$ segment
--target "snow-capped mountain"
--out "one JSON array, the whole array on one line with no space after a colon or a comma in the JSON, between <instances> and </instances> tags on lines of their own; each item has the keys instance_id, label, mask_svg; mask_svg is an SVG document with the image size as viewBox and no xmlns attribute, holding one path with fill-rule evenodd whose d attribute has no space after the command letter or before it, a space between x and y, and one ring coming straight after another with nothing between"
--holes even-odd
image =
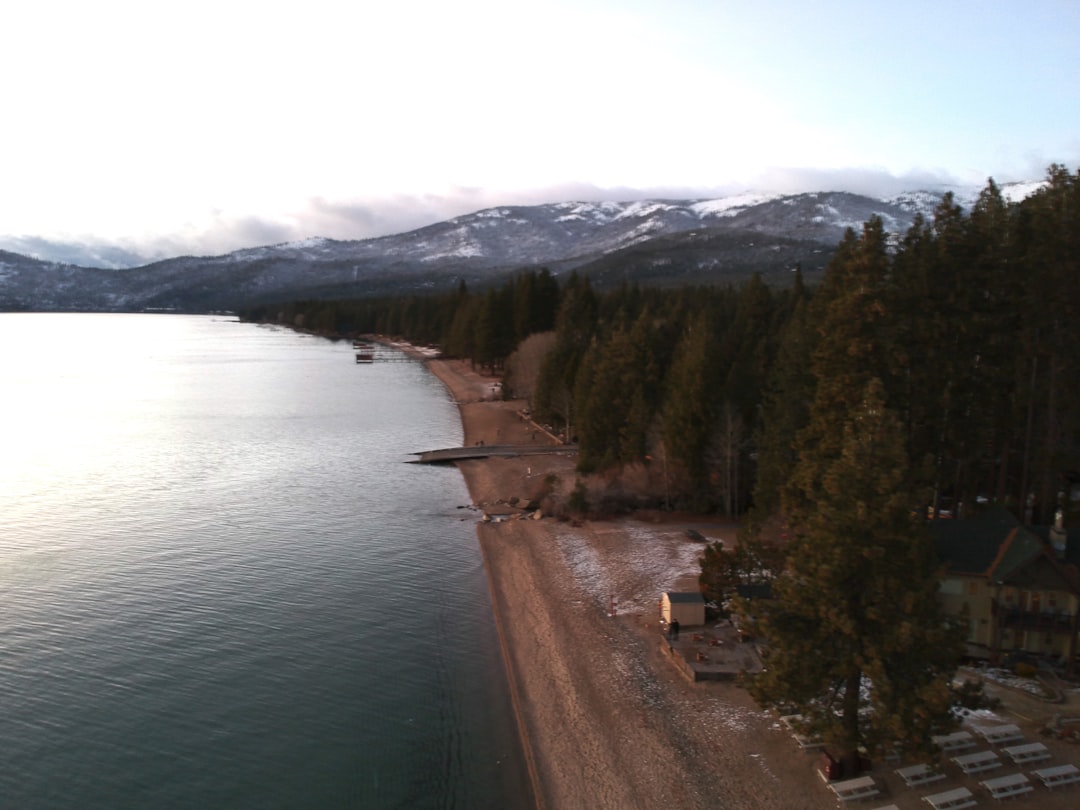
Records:
<instances>
[{"instance_id":1,"label":"snow-capped mountain","mask_svg":"<svg viewBox=\"0 0 1080 810\"><path fill-rule=\"evenodd\" d=\"M888 230L899 234L909 228L917 212L930 216L943 195L919 191L883 201L842 191L787 195L743 195L712 200L609 202L575 202L490 208L404 233L352 242L319 238L242 250L216 257L179 257L129 269L84 268L0 251L0 310L45 309L135 310L158 307L200 312L303 297L338 297L450 288L464 278L469 284L482 283L525 267L548 266L555 274L576 268L602 279L646 280L650 283L729 280L755 272L781 284L792 267L800 265L809 278L821 271L847 227L857 228L874 214L882 218Z\"/></svg>"},{"instance_id":2,"label":"snow-capped mountain","mask_svg":"<svg viewBox=\"0 0 1080 810\"><path fill-rule=\"evenodd\" d=\"M944 191L911 191L898 194L884 200L912 214L921 213L924 217L931 218L935 208L943 201ZM1005 202L1015 203L1022 201L1046 184L1045 180L1007 183L998 187ZM982 189L966 187L959 187L945 190L953 194L954 203L969 212L977 201Z\"/></svg>"}]
</instances>

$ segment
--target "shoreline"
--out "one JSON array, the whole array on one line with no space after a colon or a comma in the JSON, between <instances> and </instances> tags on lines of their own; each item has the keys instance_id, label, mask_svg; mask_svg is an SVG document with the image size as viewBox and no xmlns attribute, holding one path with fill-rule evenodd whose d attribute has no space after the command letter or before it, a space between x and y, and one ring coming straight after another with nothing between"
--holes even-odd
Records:
<instances>
[{"instance_id":1,"label":"shoreline","mask_svg":"<svg viewBox=\"0 0 1080 810\"><path fill-rule=\"evenodd\" d=\"M634 531L617 522L576 527L551 519L478 522L477 529L500 645L535 806L547 810L587 805L598 808L721 808L798 807L815 810L834 807L828 791L822 790L809 757L789 774L774 773L768 763L791 758L790 739L771 729L775 719L757 709L743 690L731 684L690 684L662 657L653 598L675 582L658 585L641 580L643 573L617 559ZM443 383L460 410L465 444L523 439L526 433L517 414L522 405L486 399L491 381L462 361L424 359L428 369ZM539 478L555 475L573 482L573 459L556 456L466 461L458 463L473 503L482 510L516 496L527 497ZM685 568L695 555L678 528L668 531ZM581 586L582 574L605 580L591 591ZM610 616L607 589L618 595L617 617Z\"/></svg>"},{"instance_id":2,"label":"shoreline","mask_svg":"<svg viewBox=\"0 0 1080 810\"><path fill-rule=\"evenodd\" d=\"M506 635L502 613L494 586L495 578L485 544L481 540L480 545L485 574L492 603L495 625L519 741L530 782L532 805L538 810L548 810L544 801L531 738L524 733L525 719L522 696L509 651L511 647ZM474 436L480 432L479 427L466 418L464 407L478 395L482 396L485 383L480 381L468 384L460 369L453 369L445 360L426 358L421 358L430 372L440 380L457 404L462 423L464 445L475 444L478 439ZM478 480L459 464L454 465L459 468L473 503L478 504L477 492Z\"/></svg>"}]
</instances>

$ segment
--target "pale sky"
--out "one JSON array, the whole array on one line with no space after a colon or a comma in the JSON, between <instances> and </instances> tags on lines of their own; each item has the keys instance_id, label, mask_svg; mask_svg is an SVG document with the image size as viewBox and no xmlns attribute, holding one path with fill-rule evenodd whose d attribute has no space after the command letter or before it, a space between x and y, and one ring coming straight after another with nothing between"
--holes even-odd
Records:
<instances>
[{"instance_id":1,"label":"pale sky","mask_svg":"<svg viewBox=\"0 0 1080 810\"><path fill-rule=\"evenodd\" d=\"M378 4L359 0L30 0L6 4L0 14L4 42L0 50L0 248L5 235L115 244L147 255L206 254L315 236L349 239L394 233L493 205L578 200L721 196L740 191L846 190L884 194L944 184L966 185L1040 179L1051 162L1080 168L1080 0L909 0L905 2L738 0L384 0Z\"/></svg>"}]
</instances>

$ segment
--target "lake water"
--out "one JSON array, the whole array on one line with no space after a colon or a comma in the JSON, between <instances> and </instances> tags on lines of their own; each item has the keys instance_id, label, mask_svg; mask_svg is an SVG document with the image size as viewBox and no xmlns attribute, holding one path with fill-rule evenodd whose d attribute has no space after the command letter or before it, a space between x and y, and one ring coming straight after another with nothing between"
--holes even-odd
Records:
<instances>
[{"instance_id":1,"label":"lake water","mask_svg":"<svg viewBox=\"0 0 1080 810\"><path fill-rule=\"evenodd\" d=\"M456 469L405 464L411 451L461 444L459 415L440 383L417 362L354 364L351 346L225 318L153 315L0 314L0 808L513 808L530 806L475 528L464 483Z\"/></svg>"}]
</instances>

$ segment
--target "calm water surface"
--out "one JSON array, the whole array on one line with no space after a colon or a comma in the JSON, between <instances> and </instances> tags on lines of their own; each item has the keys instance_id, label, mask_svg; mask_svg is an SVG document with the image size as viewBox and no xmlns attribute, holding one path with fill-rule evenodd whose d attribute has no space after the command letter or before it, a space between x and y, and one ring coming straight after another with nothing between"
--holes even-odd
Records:
<instances>
[{"instance_id":1,"label":"calm water surface","mask_svg":"<svg viewBox=\"0 0 1080 810\"><path fill-rule=\"evenodd\" d=\"M460 417L439 383L416 362L354 365L350 346L220 318L179 316L2 314L0 332L0 808L518 808L529 804L473 521L464 484L457 470L405 464L408 452L461 443Z\"/></svg>"}]
</instances>

